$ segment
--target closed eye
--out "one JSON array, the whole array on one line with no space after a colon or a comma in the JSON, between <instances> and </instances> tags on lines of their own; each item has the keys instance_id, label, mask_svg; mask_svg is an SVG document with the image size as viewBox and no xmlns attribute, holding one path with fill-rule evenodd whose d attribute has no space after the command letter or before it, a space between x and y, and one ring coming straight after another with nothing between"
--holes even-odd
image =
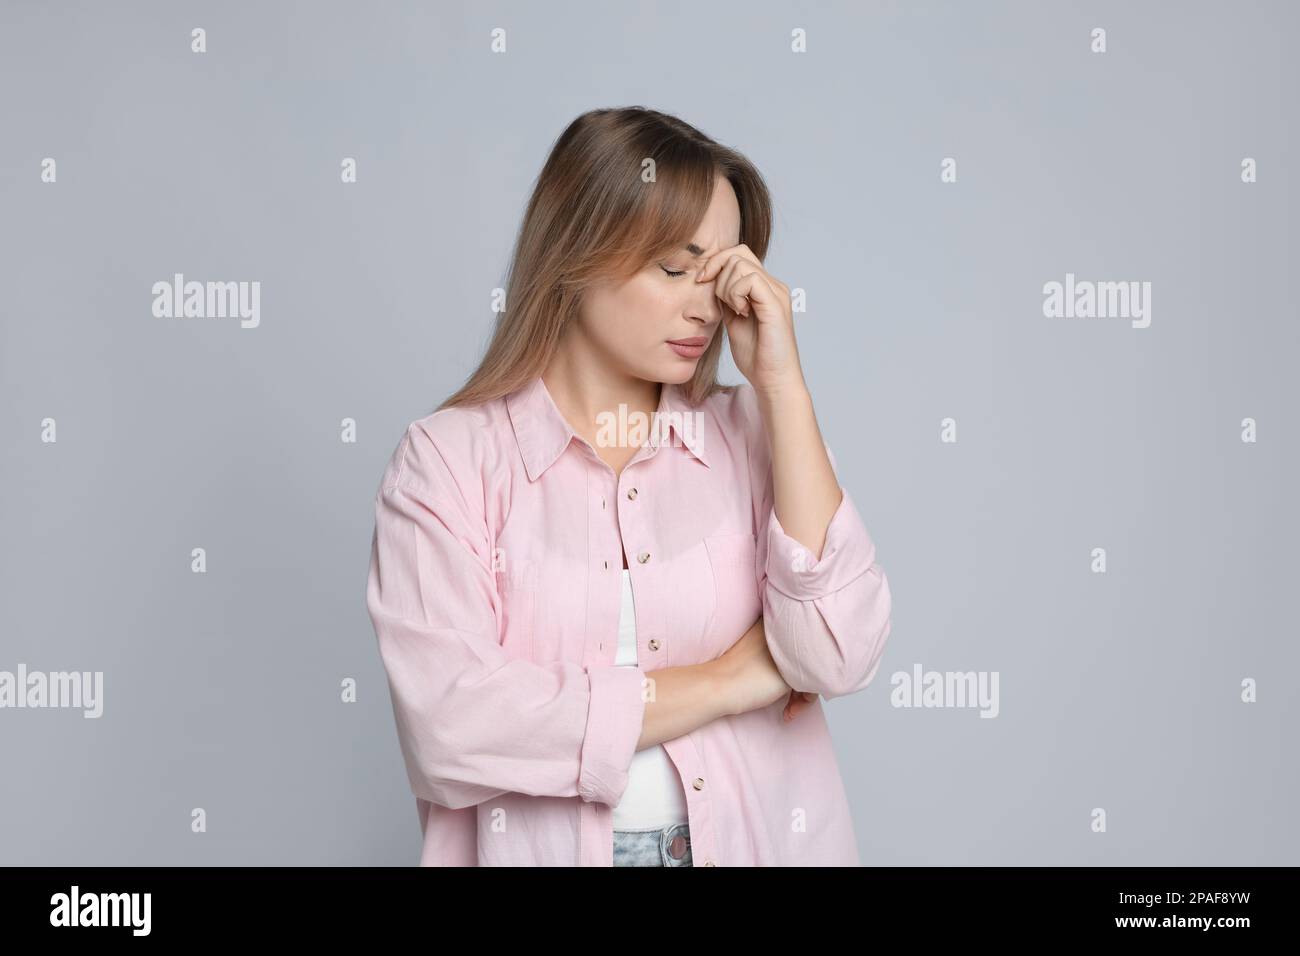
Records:
<instances>
[{"instance_id":1,"label":"closed eye","mask_svg":"<svg viewBox=\"0 0 1300 956\"><path fill-rule=\"evenodd\" d=\"M666 274L672 277L679 277L686 274L686 270L676 271L670 270L661 264L660 267Z\"/></svg>"}]
</instances>

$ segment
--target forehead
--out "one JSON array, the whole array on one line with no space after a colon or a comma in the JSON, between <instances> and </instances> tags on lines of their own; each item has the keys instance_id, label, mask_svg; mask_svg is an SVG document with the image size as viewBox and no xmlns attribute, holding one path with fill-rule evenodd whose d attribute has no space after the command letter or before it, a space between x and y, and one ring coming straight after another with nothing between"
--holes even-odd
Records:
<instances>
[{"instance_id":1,"label":"forehead","mask_svg":"<svg viewBox=\"0 0 1300 956\"><path fill-rule=\"evenodd\" d=\"M686 245L686 251L696 257L717 251L721 248L737 244L739 240L740 214L739 206L734 190L729 181L722 177L717 178L709 206L691 242Z\"/></svg>"}]
</instances>

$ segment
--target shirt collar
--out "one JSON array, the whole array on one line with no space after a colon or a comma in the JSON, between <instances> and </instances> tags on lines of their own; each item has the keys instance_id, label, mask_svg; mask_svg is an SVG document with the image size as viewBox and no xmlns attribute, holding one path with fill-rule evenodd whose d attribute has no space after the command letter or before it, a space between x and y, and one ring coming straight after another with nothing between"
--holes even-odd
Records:
<instances>
[{"instance_id":1,"label":"shirt collar","mask_svg":"<svg viewBox=\"0 0 1300 956\"><path fill-rule=\"evenodd\" d=\"M576 434L556 405L540 374L522 387L506 396L505 401L513 429L529 479L536 480L562 454ZM688 404L679 384L663 383L656 417L665 416L667 423L666 428L677 436L677 440L707 467L708 462L703 453L702 428L691 424L699 422L704 412ZM657 451L663 431L651 425L648 444Z\"/></svg>"}]
</instances>

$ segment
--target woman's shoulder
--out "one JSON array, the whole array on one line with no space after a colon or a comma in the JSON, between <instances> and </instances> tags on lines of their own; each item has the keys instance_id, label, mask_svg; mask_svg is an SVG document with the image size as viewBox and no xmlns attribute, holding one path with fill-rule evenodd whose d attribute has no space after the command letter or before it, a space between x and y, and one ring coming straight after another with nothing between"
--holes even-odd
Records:
<instances>
[{"instance_id":1,"label":"woman's shoulder","mask_svg":"<svg viewBox=\"0 0 1300 956\"><path fill-rule=\"evenodd\" d=\"M758 400L752 385L746 381L736 384L723 384L695 405L695 433L700 436L701 446L711 467L718 468L729 462L736 468L747 469L752 466L754 455L761 450L763 427Z\"/></svg>"},{"instance_id":2,"label":"woman's shoulder","mask_svg":"<svg viewBox=\"0 0 1300 956\"><path fill-rule=\"evenodd\" d=\"M700 404L709 408L720 417L735 419L752 417L758 413L757 397L752 385L748 381L739 383L721 384Z\"/></svg>"},{"instance_id":3,"label":"woman's shoulder","mask_svg":"<svg viewBox=\"0 0 1300 956\"><path fill-rule=\"evenodd\" d=\"M485 463L495 458L499 431L510 426L503 399L498 398L481 404L441 408L409 422L400 436L384 471L381 490L398 485L429 494L456 489L463 492L467 483L481 480Z\"/></svg>"},{"instance_id":4,"label":"woman's shoulder","mask_svg":"<svg viewBox=\"0 0 1300 956\"><path fill-rule=\"evenodd\" d=\"M762 430L762 421L757 396L753 387L748 381L722 385L703 400L698 406L712 417L721 434L738 434L751 435Z\"/></svg>"}]
</instances>

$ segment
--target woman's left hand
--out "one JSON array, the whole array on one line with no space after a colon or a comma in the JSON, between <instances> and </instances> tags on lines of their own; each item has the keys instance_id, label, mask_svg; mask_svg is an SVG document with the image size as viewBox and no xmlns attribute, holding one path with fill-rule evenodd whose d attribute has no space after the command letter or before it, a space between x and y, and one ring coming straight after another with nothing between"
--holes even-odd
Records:
<instances>
[{"instance_id":1,"label":"woman's left hand","mask_svg":"<svg viewBox=\"0 0 1300 956\"><path fill-rule=\"evenodd\" d=\"M697 283L716 279L715 293L723 304L725 325L734 362L760 395L774 395L791 388L805 388L794 333L790 289L767 271L753 253L744 243L718 251L706 260L696 278Z\"/></svg>"},{"instance_id":2,"label":"woman's left hand","mask_svg":"<svg viewBox=\"0 0 1300 956\"><path fill-rule=\"evenodd\" d=\"M792 690L783 709L783 718L787 721L792 720L800 712L808 707L817 699L818 695L812 692L800 692Z\"/></svg>"}]
</instances>

